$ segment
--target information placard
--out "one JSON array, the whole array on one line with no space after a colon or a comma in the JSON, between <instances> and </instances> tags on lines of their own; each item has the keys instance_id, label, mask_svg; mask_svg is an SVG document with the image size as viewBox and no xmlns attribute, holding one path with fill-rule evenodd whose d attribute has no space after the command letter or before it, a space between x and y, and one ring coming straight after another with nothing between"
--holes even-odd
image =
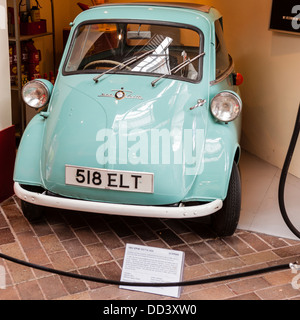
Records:
<instances>
[{"instance_id":1,"label":"information placard","mask_svg":"<svg viewBox=\"0 0 300 320\"><path fill-rule=\"evenodd\" d=\"M127 244L126 247L123 266L122 270L121 281L127 282L148 283L161 283L178 282L182 281L184 264L184 252L180 251L131 244ZM120 288L125 289L145 292L179 298L181 291L181 287L147 287L125 286L120 286Z\"/></svg>"}]
</instances>

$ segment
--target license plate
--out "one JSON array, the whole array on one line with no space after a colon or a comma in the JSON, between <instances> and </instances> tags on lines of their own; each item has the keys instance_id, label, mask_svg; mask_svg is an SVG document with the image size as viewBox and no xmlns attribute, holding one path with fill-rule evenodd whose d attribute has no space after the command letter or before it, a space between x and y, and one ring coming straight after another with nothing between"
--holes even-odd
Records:
<instances>
[{"instance_id":1,"label":"license plate","mask_svg":"<svg viewBox=\"0 0 300 320\"><path fill-rule=\"evenodd\" d=\"M68 185L104 189L123 191L146 193L154 193L153 187L154 175L153 173L137 172L114 170L101 169L95 168L84 167L80 167L69 165L65 165L65 183Z\"/></svg>"}]
</instances>

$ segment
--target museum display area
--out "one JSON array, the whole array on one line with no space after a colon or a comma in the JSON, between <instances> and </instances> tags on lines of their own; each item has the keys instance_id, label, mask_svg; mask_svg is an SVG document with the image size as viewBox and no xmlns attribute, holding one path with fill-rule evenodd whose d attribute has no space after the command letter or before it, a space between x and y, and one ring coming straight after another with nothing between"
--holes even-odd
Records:
<instances>
[{"instance_id":1,"label":"museum display area","mask_svg":"<svg viewBox=\"0 0 300 320\"><path fill-rule=\"evenodd\" d=\"M298 209L300 205L300 150L296 138L291 140L299 105L300 7L295 1L259 0L245 1L232 0L174 1L150 1L143 5L138 1L114 0L110 1L0 0L0 39L2 46L0 54L0 201L0 300L299 300L300 294L297 275L300 252L299 238L284 219L278 202L285 160L290 159L284 193L288 215L296 229L300 229ZM225 281L168 287L133 287L124 282L175 282L204 280L217 277ZM111 305L100 310L103 315L122 313ZM144 312L132 306L132 316ZM162 149L155 149L153 141L164 144ZM158 310L148 305L148 313L157 314ZM195 306L188 311L191 316L199 312ZM295 144L292 154L287 152L291 142ZM81 105L89 106L90 112L82 111ZM6 260L6 256L11 256L21 261ZM263 270L261 274L250 274L254 270ZM166 133L172 144L165 144Z\"/></svg>"}]
</instances>

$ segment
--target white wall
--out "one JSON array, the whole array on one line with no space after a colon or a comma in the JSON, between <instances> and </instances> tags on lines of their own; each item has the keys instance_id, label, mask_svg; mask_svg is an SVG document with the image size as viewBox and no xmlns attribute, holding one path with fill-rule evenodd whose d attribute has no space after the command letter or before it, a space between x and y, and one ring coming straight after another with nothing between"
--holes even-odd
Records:
<instances>
[{"instance_id":1,"label":"white wall","mask_svg":"<svg viewBox=\"0 0 300 320\"><path fill-rule=\"evenodd\" d=\"M10 83L9 60L8 38L7 23L7 11L6 0L0 0L0 41L1 45L0 56L0 113L0 130L2 130L10 126L11 126L11 104Z\"/></svg>"}]
</instances>

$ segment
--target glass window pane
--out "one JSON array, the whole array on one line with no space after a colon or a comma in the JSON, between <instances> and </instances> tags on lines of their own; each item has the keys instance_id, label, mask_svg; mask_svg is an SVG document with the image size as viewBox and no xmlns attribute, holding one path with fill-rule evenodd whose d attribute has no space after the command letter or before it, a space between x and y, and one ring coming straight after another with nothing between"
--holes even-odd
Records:
<instances>
[{"instance_id":1,"label":"glass window pane","mask_svg":"<svg viewBox=\"0 0 300 320\"><path fill-rule=\"evenodd\" d=\"M224 39L223 34L223 30L222 25L220 20L219 20L215 22L216 40L216 78L217 78L229 68L230 64L229 56L228 53L226 45Z\"/></svg>"},{"instance_id":2,"label":"glass window pane","mask_svg":"<svg viewBox=\"0 0 300 320\"><path fill-rule=\"evenodd\" d=\"M150 24L130 23L120 23L98 24L87 24L78 28L77 33L69 51L68 59L65 65L65 72L80 73L94 73L109 72L111 68L113 72L128 73L166 74L172 76L194 80L200 79L201 75L200 68L202 58L197 58L182 69L176 70L178 66L182 63L198 56L201 48L201 38L200 33L192 29L175 26Z\"/></svg>"}]
</instances>

